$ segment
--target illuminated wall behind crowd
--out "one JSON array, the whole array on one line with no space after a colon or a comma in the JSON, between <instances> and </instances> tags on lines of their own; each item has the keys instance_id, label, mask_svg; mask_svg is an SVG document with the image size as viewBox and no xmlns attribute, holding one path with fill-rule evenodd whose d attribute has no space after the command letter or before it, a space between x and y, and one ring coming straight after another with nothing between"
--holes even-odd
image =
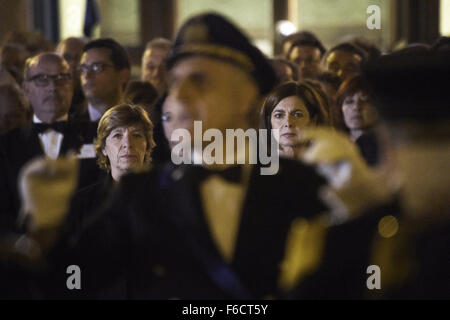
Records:
<instances>
[{"instance_id":1,"label":"illuminated wall behind crowd","mask_svg":"<svg viewBox=\"0 0 450 320\"><path fill-rule=\"evenodd\" d=\"M100 12L101 20L99 26L94 29L94 37L111 37L126 46L137 46L141 45L140 28L139 0L97 0L98 8ZM60 38L63 39L70 36L83 36L84 16L85 16L86 4L86 0L59 0L60 22Z\"/></svg>"},{"instance_id":2,"label":"illuminated wall behind crowd","mask_svg":"<svg viewBox=\"0 0 450 320\"><path fill-rule=\"evenodd\" d=\"M391 22L392 8L390 4L393 1L385 0L335 0L331 1L327 0L297 0L297 25L299 29L313 30L324 43L329 47L338 43L346 36L362 36L372 41L381 47L388 47L392 41ZM381 10L381 29L368 30L366 22L370 15L367 12L367 8L371 5L377 5Z\"/></svg>"},{"instance_id":3,"label":"illuminated wall behind crowd","mask_svg":"<svg viewBox=\"0 0 450 320\"><path fill-rule=\"evenodd\" d=\"M102 19L99 32L101 37L111 37L116 39L117 41L126 46L138 46L141 44L140 29L139 0L98 0L100 11L101 11Z\"/></svg>"},{"instance_id":4,"label":"illuminated wall behind crowd","mask_svg":"<svg viewBox=\"0 0 450 320\"><path fill-rule=\"evenodd\" d=\"M440 3L440 32L441 34L446 36L450 36L450 0L441 0Z\"/></svg>"},{"instance_id":5,"label":"illuminated wall behind crowd","mask_svg":"<svg viewBox=\"0 0 450 320\"><path fill-rule=\"evenodd\" d=\"M270 55L274 52L274 48L279 49L280 36L276 28L280 19L291 21L294 30L309 29L316 33L329 48L347 35L363 36L373 41L384 49L391 49L408 42L421 41L432 42L437 36L439 30L442 35L450 35L450 0L286 0L117 0L95 0L100 10L101 22L94 30L93 37L113 37L129 48L142 48L148 40L156 36L171 37L184 20L193 14L213 10L226 15L243 29L263 51ZM82 36L86 0L0 0L0 41L9 31L41 30L48 39L56 42L55 35L59 35L59 39L71 36ZM370 30L365 26L368 15L366 11L367 7L374 4L381 8L381 30ZM57 3L57 14L45 10L45 3ZM47 24L54 27L46 29ZM56 23L52 20L58 16ZM37 17L43 21L36 21Z\"/></svg>"},{"instance_id":6,"label":"illuminated wall behind crowd","mask_svg":"<svg viewBox=\"0 0 450 320\"><path fill-rule=\"evenodd\" d=\"M86 1L74 0L59 0L59 17L60 35L60 39L64 39L68 37L79 37L83 36L83 27L86 5Z\"/></svg>"}]
</instances>

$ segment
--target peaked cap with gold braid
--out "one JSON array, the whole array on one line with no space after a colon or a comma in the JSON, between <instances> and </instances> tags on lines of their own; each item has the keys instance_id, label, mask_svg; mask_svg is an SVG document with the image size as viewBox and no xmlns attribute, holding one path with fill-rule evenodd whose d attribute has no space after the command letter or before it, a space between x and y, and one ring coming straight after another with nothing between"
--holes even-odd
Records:
<instances>
[{"instance_id":1,"label":"peaked cap with gold braid","mask_svg":"<svg viewBox=\"0 0 450 320\"><path fill-rule=\"evenodd\" d=\"M196 55L202 55L211 57L230 62L251 75L258 85L261 94L266 94L272 89L276 81L276 76L274 71L264 55L255 46L251 44L248 38L234 25L222 16L212 13L208 13L193 17L183 24L178 33L171 53L167 62L168 69L172 68L176 62L185 57Z\"/></svg>"}]
</instances>

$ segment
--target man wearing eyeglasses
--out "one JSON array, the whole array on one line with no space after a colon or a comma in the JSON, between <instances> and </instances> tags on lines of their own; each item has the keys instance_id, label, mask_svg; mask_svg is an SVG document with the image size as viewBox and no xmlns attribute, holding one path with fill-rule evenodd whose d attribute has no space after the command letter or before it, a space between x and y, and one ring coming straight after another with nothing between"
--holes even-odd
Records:
<instances>
[{"instance_id":1,"label":"man wearing eyeglasses","mask_svg":"<svg viewBox=\"0 0 450 320\"><path fill-rule=\"evenodd\" d=\"M46 53L34 57L27 61L25 69L25 79L23 87L25 93L33 109L34 114L33 123L53 123L57 121L67 121L67 114L70 107L73 91L72 77L68 65L56 55ZM55 159L55 156L49 156Z\"/></svg>"},{"instance_id":2,"label":"man wearing eyeglasses","mask_svg":"<svg viewBox=\"0 0 450 320\"><path fill-rule=\"evenodd\" d=\"M83 159L79 187L93 183L98 176L99 172L95 165L95 153L91 152L89 157L89 147L92 143L95 136L95 126L88 122L68 122L68 115L73 94L73 84L69 66L66 61L55 53L42 53L27 60L25 64L23 90L30 103L33 113L33 123L25 127L12 130L0 137L0 231L13 229L19 231L16 224L19 211L19 201L17 191L17 179L21 169L25 163L37 156L44 155L48 158L55 159L72 151L77 154Z\"/></svg>"},{"instance_id":3,"label":"man wearing eyeglasses","mask_svg":"<svg viewBox=\"0 0 450 320\"><path fill-rule=\"evenodd\" d=\"M299 80L306 79L313 79L317 78L321 71L320 64L321 59L326 50L321 42L315 35L308 31L303 31L298 33L296 41L291 46L287 54L287 58L298 66L299 75L298 76Z\"/></svg>"},{"instance_id":4,"label":"man wearing eyeglasses","mask_svg":"<svg viewBox=\"0 0 450 320\"><path fill-rule=\"evenodd\" d=\"M88 43L83 49L79 70L83 92L87 100L87 107L84 112L84 115L79 115L79 117L93 121L98 121L107 110L121 102L124 90L130 77L130 64L128 56L124 48L118 43L111 39L98 39Z\"/></svg>"}]
</instances>

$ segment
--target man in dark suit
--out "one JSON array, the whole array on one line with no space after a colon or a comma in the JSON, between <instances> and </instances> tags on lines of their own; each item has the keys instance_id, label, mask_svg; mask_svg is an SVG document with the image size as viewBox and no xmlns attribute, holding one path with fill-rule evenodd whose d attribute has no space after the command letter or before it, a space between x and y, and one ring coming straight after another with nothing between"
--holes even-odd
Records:
<instances>
[{"instance_id":1,"label":"man in dark suit","mask_svg":"<svg viewBox=\"0 0 450 320\"><path fill-rule=\"evenodd\" d=\"M110 108L118 104L122 101L125 89L131 74L131 67L128 55L125 49L113 39L96 39L86 44L83 48L79 69L81 84L86 101L84 108L73 114L73 118L89 121L98 122L103 114Z\"/></svg>"},{"instance_id":2,"label":"man in dark suit","mask_svg":"<svg viewBox=\"0 0 450 320\"><path fill-rule=\"evenodd\" d=\"M82 292L89 293L112 284L114 279L127 278L127 293L120 297L158 299L178 298L187 299L243 299L275 297L278 293L286 240L296 219L308 219L326 210L316 195L324 182L311 168L294 161L280 159L278 172L273 175L261 175L262 164L252 164L247 160L241 167L219 161L209 165L203 158L200 165L185 164L177 165L169 164L145 174L124 176L106 207L77 240L67 234L58 241L50 256L55 273L64 277L67 263L80 265L83 276ZM204 130L214 128L225 136L226 129L248 129L252 127L252 116L258 115L263 95L269 92L275 82L274 72L266 59L236 27L222 17L214 14L204 14L189 20L180 30L168 65L170 76L167 103L177 103L194 115L194 119L202 121ZM61 213L48 207L45 212L34 212L36 229L43 223L49 229L63 230ZM47 162L36 163L35 169L47 167L56 174L61 164L63 172L71 172L71 161ZM34 195L25 189L27 202L50 201L52 195L46 194L37 199ZM29 181L28 186L43 185L52 179L41 181L28 170L24 175L37 183ZM67 292L65 281L53 282L59 290ZM230 158L236 161L237 152L232 148ZM70 180L60 179L62 184L71 185ZM49 215L58 218L46 219Z\"/></svg>"},{"instance_id":3,"label":"man in dark suit","mask_svg":"<svg viewBox=\"0 0 450 320\"><path fill-rule=\"evenodd\" d=\"M89 152L95 133L95 128L89 123L68 122L68 114L73 93L72 80L68 64L60 57L52 53L44 53L31 58L26 62L24 86L24 92L30 102L33 112L33 123L28 126L10 131L0 137L0 194L2 199L1 212L1 219L7 220L0 228L10 228L16 221L20 206L17 183L18 176L22 166L35 157L42 155L54 159L71 151L78 153L80 158L85 158L82 162L81 185L92 183L91 179L99 172L95 166L95 154Z\"/></svg>"}]
</instances>

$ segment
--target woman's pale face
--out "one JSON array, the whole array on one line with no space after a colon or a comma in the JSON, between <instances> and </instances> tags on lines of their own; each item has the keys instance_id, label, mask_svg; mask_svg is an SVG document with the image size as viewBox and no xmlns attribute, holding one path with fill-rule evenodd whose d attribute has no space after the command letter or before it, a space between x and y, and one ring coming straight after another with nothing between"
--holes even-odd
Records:
<instances>
[{"instance_id":1,"label":"woman's pale face","mask_svg":"<svg viewBox=\"0 0 450 320\"><path fill-rule=\"evenodd\" d=\"M146 135L142 127L138 125L133 126L121 127L114 128L106 139L105 146L103 150L103 154L108 157L111 168L111 174L116 181L123 174L142 167L144 163L147 150L147 140Z\"/></svg>"},{"instance_id":2,"label":"woman's pale face","mask_svg":"<svg viewBox=\"0 0 450 320\"><path fill-rule=\"evenodd\" d=\"M182 104L168 96L163 106L162 113L162 118L161 118L165 136L168 142L171 149L181 141L171 141L171 137L174 130L179 129L185 129L189 131L192 136L193 130L193 117L189 111Z\"/></svg>"},{"instance_id":3,"label":"woman's pale face","mask_svg":"<svg viewBox=\"0 0 450 320\"><path fill-rule=\"evenodd\" d=\"M292 147L298 145L300 136L302 129L309 125L311 121L310 115L303 100L295 95L282 99L272 111L271 120L272 129L279 129L279 134L278 143L283 147Z\"/></svg>"},{"instance_id":4,"label":"woman's pale face","mask_svg":"<svg viewBox=\"0 0 450 320\"><path fill-rule=\"evenodd\" d=\"M366 130L371 128L375 123L377 119L377 114L375 110L370 103L370 99L364 92L358 92L352 95L348 95L343 101L342 106L342 110L344 117L345 125L351 130Z\"/></svg>"}]
</instances>

